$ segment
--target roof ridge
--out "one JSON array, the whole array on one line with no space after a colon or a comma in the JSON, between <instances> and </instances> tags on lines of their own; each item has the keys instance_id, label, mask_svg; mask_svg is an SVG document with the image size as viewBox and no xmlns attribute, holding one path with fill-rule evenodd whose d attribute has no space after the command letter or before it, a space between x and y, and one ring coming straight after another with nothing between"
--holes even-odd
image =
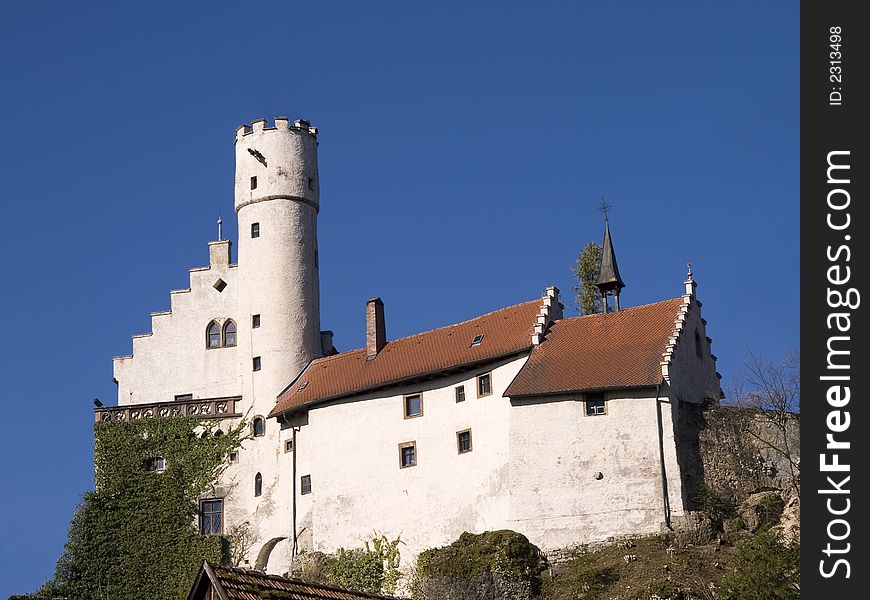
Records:
<instances>
[{"instance_id":1,"label":"roof ridge","mask_svg":"<svg viewBox=\"0 0 870 600\"><path fill-rule=\"evenodd\" d=\"M381 600L401 600L396 597L350 589L337 585L326 584L306 581L295 577L287 577L279 575L262 572L255 569L247 569L239 567L222 566L210 563L208 564L217 571L228 571L254 577L276 580L280 582L285 582L327 590L334 591L340 591L366 598L371 598Z\"/></svg>"},{"instance_id":2,"label":"roof ridge","mask_svg":"<svg viewBox=\"0 0 870 600\"><path fill-rule=\"evenodd\" d=\"M616 315L634 310L653 306L675 301L682 301L682 297L676 297L640 305L622 308L617 312L610 312L605 315ZM605 313L591 313L593 314L577 315L572 317L568 317L555 321L556 324L560 321L566 321L585 318L588 317L604 317Z\"/></svg>"}]
</instances>

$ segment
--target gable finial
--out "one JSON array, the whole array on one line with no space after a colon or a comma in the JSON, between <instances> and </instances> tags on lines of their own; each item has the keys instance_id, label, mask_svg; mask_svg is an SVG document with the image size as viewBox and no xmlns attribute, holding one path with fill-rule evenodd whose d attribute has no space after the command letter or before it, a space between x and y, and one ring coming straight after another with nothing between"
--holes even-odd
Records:
<instances>
[{"instance_id":1,"label":"gable finial","mask_svg":"<svg viewBox=\"0 0 870 600\"><path fill-rule=\"evenodd\" d=\"M688 280L692 280L693 278L692 264L691 262L687 262L688 272Z\"/></svg>"},{"instance_id":2,"label":"gable finial","mask_svg":"<svg viewBox=\"0 0 870 600\"><path fill-rule=\"evenodd\" d=\"M222 241L222 220L220 212L219 215L217 222L218 230L218 234L217 241Z\"/></svg>"}]
</instances>

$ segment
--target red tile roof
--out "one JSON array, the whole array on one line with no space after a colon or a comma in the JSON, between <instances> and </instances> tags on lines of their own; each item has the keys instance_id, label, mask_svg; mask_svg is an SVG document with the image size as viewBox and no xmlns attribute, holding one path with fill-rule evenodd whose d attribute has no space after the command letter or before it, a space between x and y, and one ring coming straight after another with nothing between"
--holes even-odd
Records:
<instances>
[{"instance_id":1,"label":"red tile roof","mask_svg":"<svg viewBox=\"0 0 870 600\"><path fill-rule=\"evenodd\" d=\"M505 392L505 396L516 397L553 394L587 390L596 390L655 386L662 381L661 361L683 302L682 297L652 304L624 309L617 313L589 315L559 320L552 325L543 343L535 347L526 363Z\"/></svg>"},{"instance_id":2,"label":"red tile roof","mask_svg":"<svg viewBox=\"0 0 870 600\"><path fill-rule=\"evenodd\" d=\"M280 394L270 417L314 403L346 397L400 383L431 374L437 374L479 363L489 362L531 349L531 336L542 301L538 299L492 312L464 322L388 342L374 359L367 360L366 348L314 360L289 387ZM478 334L484 334L482 342L472 348L471 341Z\"/></svg>"}]
</instances>

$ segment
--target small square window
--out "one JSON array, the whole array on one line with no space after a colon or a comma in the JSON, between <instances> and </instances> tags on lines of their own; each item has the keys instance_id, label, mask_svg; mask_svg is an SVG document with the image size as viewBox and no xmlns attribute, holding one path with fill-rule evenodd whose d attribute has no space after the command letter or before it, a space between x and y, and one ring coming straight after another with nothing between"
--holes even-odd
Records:
<instances>
[{"instance_id":1,"label":"small square window","mask_svg":"<svg viewBox=\"0 0 870 600\"><path fill-rule=\"evenodd\" d=\"M258 238L260 235L260 224L258 223L252 223L251 226L251 238Z\"/></svg>"},{"instance_id":2,"label":"small square window","mask_svg":"<svg viewBox=\"0 0 870 600\"><path fill-rule=\"evenodd\" d=\"M470 429L457 432L457 449L459 454L471 452L472 448L472 443L471 430Z\"/></svg>"},{"instance_id":3,"label":"small square window","mask_svg":"<svg viewBox=\"0 0 870 600\"><path fill-rule=\"evenodd\" d=\"M250 189L253 190L257 188L257 177L253 175L250 179Z\"/></svg>"},{"instance_id":4,"label":"small square window","mask_svg":"<svg viewBox=\"0 0 870 600\"><path fill-rule=\"evenodd\" d=\"M289 440L285 440L284 447L284 452L287 453L292 452L294 448L293 445L293 440L291 439L287 439Z\"/></svg>"},{"instance_id":5,"label":"small square window","mask_svg":"<svg viewBox=\"0 0 870 600\"><path fill-rule=\"evenodd\" d=\"M239 455L238 451L231 451L229 454L229 463L232 464L237 464L239 461Z\"/></svg>"},{"instance_id":6,"label":"small square window","mask_svg":"<svg viewBox=\"0 0 870 600\"><path fill-rule=\"evenodd\" d=\"M480 397L487 396L492 394L491 373L488 373L477 376L477 396Z\"/></svg>"},{"instance_id":7,"label":"small square window","mask_svg":"<svg viewBox=\"0 0 870 600\"><path fill-rule=\"evenodd\" d=\"M174 400L180 402L190 401L194 398L192 394L179 394L181 395L176 395L174 396Z\"/></svg>"},{"instance_id":8,"label":"small square window","mask_svg":"<svg viewBox=\"0 0 870 600\"><path fill-rule=\"evenodd\" d=\"M161 472L165 470L165 459L162 457L155 457L147 460L145 466L146 471L151 472Z\"/></svg>"},{"instance_id":9,"label":"small square window","mask_svg":"<svg viewBox=\"0 0 870 600\"><path fill-rule=\"evenodd\" d=\"M219 292L221 292L226 288L227 284L223 279L218 278L213 285L214 288Z\"/></svg>"},{"instance_id":10,"label":"small square window","mask_svg":"<svg viewBox=\"0 0 870 600\"><path fill-rule=\"evenodd\" d=\"M417 462L416 449L416 441L412 441L399 444L400 464L400 468L404 468L416 466Z\"/></svg>"},{"instance_id":11,"label":"small square window","mask_svg":"<svg viewBox=\"0 0 870 600\"><path fill-rule=\"evenodd\" d=\"M300 487L300 491L301 495L311 494L311 475L305 475L301 477Z\"/></svg>"},{"instance_id":12,"label":"small square window","mask_svg":"<svg viewBox=\"0 0 870 600\"><path fill-rule=\"evenodd\" d=\"M223 499L212 499L210 500L203 500L200 504L200 530L203 535L208 535L221 534L223 530Z\"/></svg>"},{"instance_id":13,"label":"small square window","mask_svg":"<svg viewBox=\"0 0 870 600\"><path fill-rule=\"evenodd\" d=\"M261 318L260 314L254 314L256 315L252 315L252 328L259 328L261 323Z\"/></svg>"},{"instance_id":14,"label":"small square window","mask_svg":"<svg viewBox=\"0 0 870 600\"><path fill-rule=\"evenodd\" d=\"M412 418L422 416L423 414L422 394L412 394L404 397L404 414L405 418Z\"/></svg>"},{"instance_id":15,"label":"small square window","mask_svg":"<svg viewBox=\"0 0 870 600\"><path fill-rule=\"evenodd\" d=\"M258 357L253 357L253 371L257 371L261 370L261 357L257 356Z\"/></svg>"},{"instance_id":16,"label":"small square window","mask_svg":"<svg viewBox=\"0 0 870 600\"><path fill-rule=\"evenodd\" d=\"M597 416L606 414L606 404L603 395L599 394L588 394L585 399L586 409L586 416Z\"/></svg>"},{"instance_id":17,"label":"small square window","mask_svg":"<svg viewBox=\"0 0 870 600\"><path fill-rule=\"evenodd\" d=\"M311 191L315 191L315 180L313 177L309 177L307 181L308 185L308 189Z\"/></svg>"},{"instance_id":18,"label":"small square window","mask_svg":"<svg viewBox=\"0 0 870 600\"><path fill-rule=\"evenodd\" d=\"M465 401L465 390L464 385L460 385L455 388L455 402L461 402Z\"/></svg>"}]
</instances>

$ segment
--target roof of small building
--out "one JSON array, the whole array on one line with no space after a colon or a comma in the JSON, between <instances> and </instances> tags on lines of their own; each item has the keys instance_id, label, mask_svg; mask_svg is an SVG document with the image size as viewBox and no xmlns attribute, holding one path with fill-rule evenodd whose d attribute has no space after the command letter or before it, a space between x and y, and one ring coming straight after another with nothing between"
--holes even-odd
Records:
<instances>
[{"instance_id":1,"label":"roof of small building","mask_svg":"<svg viewBox=\"0 0 870 600\"><path fill-rule=\"evenodd\" d=\"M498 310L467 321L388 342L374 358L368 360L365 348L314 360L287 389L280 394L277 403L269 416L274 416L312 404L351 396L431 375L437 375L481 363L490 362L530 350L532 333L542 301L538 299ZM471 345L476 335L484 335L479 344Z\"/></svg>"},{"instance_id":2,"label":"roof of small building","mask_svg":"<svg viewBox=\"0 0 870 600\"><path fill-rule=\"evenodd\" d=\"M662 380L661 360L675 329L675 322L684 301L681 297L652 304L624 309L614 313L586 315L557 321L551 326L544 342L533 350L528 360L505 392L505 396L517 397L612 389L621 389L657 386Z\"/></svg>"},{"instance_id":3,"label":"roof of small building","mask_svg":"<svg viewBox=\"0 0 870 600\"><path fill-rule=\"evenodd\" d=\"M205 562L199 572L188 595L188 600L200 600L205 597L205 591L210 584L214 589L216 598L223 600L310 600L316 599L337 600L358 600L363 599L396 600L394 597L354 591L332 586L311 583L300 580L271 575L256 571L222 567Z\"/></svg>"}]
</instances>

